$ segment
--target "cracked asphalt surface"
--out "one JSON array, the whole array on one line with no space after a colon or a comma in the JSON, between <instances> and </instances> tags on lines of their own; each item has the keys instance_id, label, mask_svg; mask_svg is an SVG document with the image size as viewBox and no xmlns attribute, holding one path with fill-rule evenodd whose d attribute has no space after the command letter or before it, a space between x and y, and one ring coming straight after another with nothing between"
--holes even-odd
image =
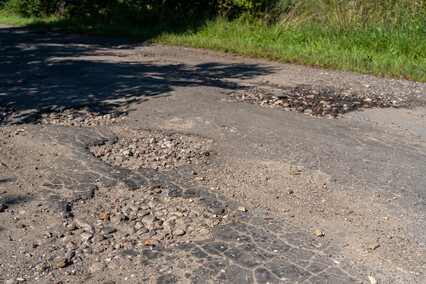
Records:
<instances>
[{"instance_id":1,"label":"cracked asphalt surface","mask_svg":"<svg viewBox=\"0 0 426 284\"><path fill-rule=\"evenodd\" d=\"M153 45L114 39L95 38L0 25L0 106L4 115L1 128L0 169L0 202L8 207L0 215L0 280L8 284L22 281L45 283L124 283L368 283L374 279L381 283L423 283L425 266L426 112L425 84L265 61L198 49ZM121 197L162 188L172 198L182 198L186 207L196 206L221 222L209 227L206 234L196 234L186 241L169 245L162 243L97 254L87 251L64 267L51 266L45 271L31 271L45 256L51 247L60 247L59 243L69 235L54 236L52 241L30 246L30 255L15 252L46 233L46 224L68 224L79 217L78 206L95 207L104 193L119 188ZM146 168L133 169L111 166L93 155L89 147L115 142L128 129L190 134L214 140L214 155L210 164L198 165L189 164L170 171L161 172ZM243 102L231 102L229 94L238 89L275 93L300 85L384 96L401 97L418 106L412 109L373 109L348 113L338 119L317 118ZM42 113L82 107L124 112L128 115L112 125L72 126L35 123ZM109 264L113 258L124 254L132 261L127 268L113 268ZM107 264L103 270L88 269L94 262ZM316 237L315 229L323 230L324 236ZM204 179L195 181L193 171Z\"/></svg>"}]
</instances>

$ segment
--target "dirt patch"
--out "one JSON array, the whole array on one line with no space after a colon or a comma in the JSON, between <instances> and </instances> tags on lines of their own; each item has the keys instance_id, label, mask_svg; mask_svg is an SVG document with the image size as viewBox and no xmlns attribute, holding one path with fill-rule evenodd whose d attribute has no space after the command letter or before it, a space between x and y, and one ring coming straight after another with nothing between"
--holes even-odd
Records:
<instances>
[{"instance_id":1,"label":"dirt patch","mask_svg":"<svg viewBox=\"0 0 426 284\"><path fill-rule=\"evenodd\" d=\"M213 153L211 149L213 141L209 139L205 139L195 135L188 135L176 133L168 134L155 131L147 131L123 130L115 127L114 131L118 136L118 140L114 143L107 143L103 145L89 147L95 156L99 157L104 161L114 166L119 166L132 169L143 168L152 168L160 171L172 169L185 164L209 164L210 157Z\"/></svg>"}]
</instances>

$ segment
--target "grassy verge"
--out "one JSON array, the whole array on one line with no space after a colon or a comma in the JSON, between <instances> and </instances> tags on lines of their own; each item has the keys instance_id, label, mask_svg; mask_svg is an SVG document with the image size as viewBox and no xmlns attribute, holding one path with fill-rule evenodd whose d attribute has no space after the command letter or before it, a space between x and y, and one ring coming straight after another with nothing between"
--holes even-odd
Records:
<instances>
[{"instance_id":1,"label":"grassy verge","mask_svg":"<svg viewBox=\"0 0 426 284\"><path fill-rule=\"evenodd\" d=\"M163 44L200 47L231 52L251 56L286 62L296 62L308 65L325 67L378 75L408 79L422 82L426 82L426 48L424 44L425 30L424 22L416 23L404 26L397 24L387 26L370 24L355 27L344 23L310 22L306 21L302 24L294 25L259 23L253 23L241 18L230 21L220 17L200 23L195 23L189 27L151 26L147 27L131 25L124 23L107 23L59 19L54 17L48 18L25 18L0 10L0 23L41 28L47 28L69 32L112 37L125 37L138 40L157 42Z\"/></svg>"}]
</instances>

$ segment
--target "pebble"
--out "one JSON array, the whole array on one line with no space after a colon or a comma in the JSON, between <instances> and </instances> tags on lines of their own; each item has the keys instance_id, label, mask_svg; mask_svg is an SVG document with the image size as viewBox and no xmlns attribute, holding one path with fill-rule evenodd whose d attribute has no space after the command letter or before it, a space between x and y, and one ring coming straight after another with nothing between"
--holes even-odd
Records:
<instances>
[{"instance_id":1,"label":"pebble","mask_svg":"<svg viewBox=\"0 0 426 284\"><path fill-rule=\"evenodd\" d=\"M380 247L380 244L379 244L375 243L377 244L373 244L369 246L368 245L368 250L374 251L375 250Z\"/></svg>"},{"instance_id":2,"label":"pebble","mask_svg":"<svg viewBox=\"0 0 426 284\"><path fill-rule=\"evenodd\" d=\"M88 241L92 238L93 234L86 232L85 232L81 234L80 237L82 242L84 243Z\"/></svg>"},{"instance_id":3,"label":"pebble","mask_svg":"<svg viewBox=\"0 0 426 284\"><path fill-rule=\"evenodd\" d=\"M159 221L159 220L156 216L152 215L148 215L142 218L142 222L146 224L152 224Z\"/></svg>"},{"instance_id":4,"label":"pebble","mask_svg":"<svg viewBox=\"0 0 426 284\"><path fill-rule=\"evenodd\" d=\"M241 206L240 207L239 205L238 210L242 212L247 212L247 209L245 207Z\"/></svg>"},{"instance_id":5,"label":"pebble","mask_svg":"<svg viewBox=\"0 0 426 284\"><path fill-rule=\"evenodd\" d=\"M8 207L8 206L2 203L0 203L0 212L4 212Z\"/></svg>"},{"instance_id":6,"label":"pebble","mask_svg":"<svg viewBox=\"0 0 426 284\"><path fill-rule=\"evenodd\" d=\"M93 225L86 221L87 220L79 219L78 218L74 220L76 225L80 228L87 232L94 233L94 229Z\"/></svg>"},{"instance_id":7,"label":"pebble","mask_svg":"<svg viewBox=\"0 0 426 284\"><path fill-rule=\"evenodd\" d=\"M118 231L116 230L118 229L111 227L106 227L104 228L100 231L106 235L112 234Z\"/></svg>"},{"instance_id":8,"label":"pebble","mask_svg":"<svg viewBox=\"0 0 426 284\"><path fill-rule=\"evenodd\" d=\"M316 236L319 237L323 237L324 235L324 234L321 230L317 229L315 232Z\"/></svg>"},{"instance_id":9,"label":"pebble","mask_svg":"<svg viewBox=\"0 0 426 284\"><path fill-rule=\"evenodd\" d=\"M106 266L105 264L100 262L95 262L97 263L92 264L89 269L89 272L92 273L100 272L104 270L105 268L106 270Z\"/></svg>"},{"instance_id":10,"label":"pebble","mask_svg":"<svg viewBox=\"0 0 426 284\"><path fill-rule=\"evenodd\" d=\"M180 229L178 229L174 231L174 235L177 236L183 236L185 233L185 231Z\"/></svg>"},{"instance_id":11,"label":"pebble","mask_svg":"<svg viewBox=\"0 0 426 284\"><path fill-rule=\"evenodd\" d=\"M60 268L64 268L68 266L68 261L65 257L64 259L62 259L58 262L56 264L57 267Z\"/></svg>"},{"instance_id":12,"label":"pebble","mask_svg":"<svg viewBox=\"0 0 426 284\"><path fill-rule=\"evenodd\" d=\"M95 233L91 239L92 242L97 243L105 239L104 235L100 234L101 233L96 233L96 235Z\"/></svg>"},{"instance_id":13,"label":"pebble","mask_svg":"<svg viewBox=\"0 0 426 284\"><path fill-rule=\"evenodd\" d=\"M372 276L368 276L369 280L370 280L370 284L377 284L378 283L376 279Z\"/></svg>"}]
</instances>

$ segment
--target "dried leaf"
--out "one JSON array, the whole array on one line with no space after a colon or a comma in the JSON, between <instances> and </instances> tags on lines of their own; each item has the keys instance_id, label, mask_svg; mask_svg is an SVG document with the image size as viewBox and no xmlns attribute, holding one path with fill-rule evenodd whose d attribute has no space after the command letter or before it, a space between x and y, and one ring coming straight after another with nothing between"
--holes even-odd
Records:
<instances>
[{"instance_id":1,"label":"dried leaf","mask_svg":"<svg viewBox=\"0 0 426 284\"><path fill-rule=\"evenodd\" d=\"M106 213L106 214L100 217L99 216L99 220L105 220L109 219L110 215L110 213Z\"/></svg>"},{"instance_id":2,"label":"dried leaf","mask_svg":"<svg viewBox=\"0 0 426 284\"><path fill-rule=\"evenodd\" d=\"M291 174L289 175L300 175L300 171L293 171L289 173Z\"/></svg>"}]
</instances>

